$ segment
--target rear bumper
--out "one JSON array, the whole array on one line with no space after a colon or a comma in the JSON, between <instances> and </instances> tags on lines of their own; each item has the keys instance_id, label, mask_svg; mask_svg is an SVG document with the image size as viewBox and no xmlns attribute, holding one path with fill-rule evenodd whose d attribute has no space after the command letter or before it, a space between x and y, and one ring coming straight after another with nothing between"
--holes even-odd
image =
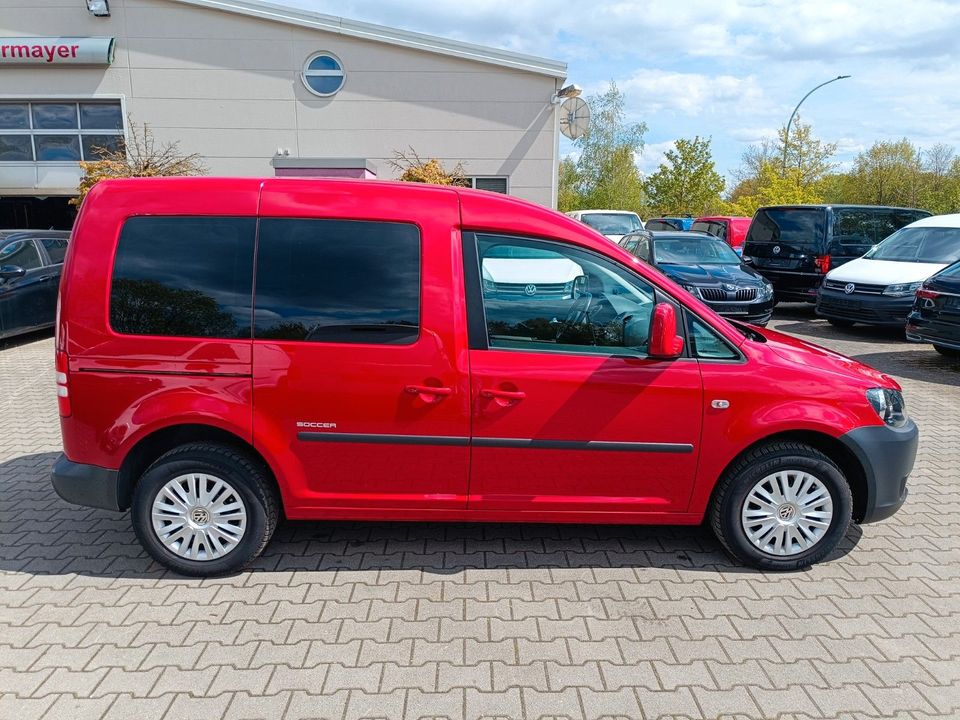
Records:
<instances>
[{"instance_id":1,"label":"rear bumper","mask_svg":"<svg viewBox=\"0 0 960 720\"><path fill-rule=\"evenodd\" d=\"M52 485L59 496L67 502L78 505L117 511L124 509L120 507L118 488L118 471L87 464L75 463L67 459L65 455L61 455L56 462L51 474Z\"/></svg>"},{"instance_id":2,"label":"rear bumper","mask_svg":"<svg viewBox=\"0 0 960 720\"><path fill-rule=\"evenodd\" d=\"M840 441L855 454L864 470L866 485L865 502L857 508L855 520L862 524L880 521L895 514L905 501L908 493L906 485L908 477L913 468L917 451L919 431L915 423L910 419L903 428L894 428L884 425L857 428L841 436Z\"/></svg>"},{"instance_id":3,"label":"rear bumper","mask_svg":"<svg viewBox=\"0 0 960 720\"><path fill-rule=\"evenodd\" d=\"M906 332L907 338L912 341L930 343L956 350L960 350L960 322L946 322L941 319L932 319L924 318L921 313L914 311L907 318Z\"/></svg>"},{"instance_id":4,"label":"rear bumper","mask_svg":"<svg viewBox=\"0 0 960 720\"><path fill-rule=\"evenodd\" d=\"M881 295L852 294L848 295L840 291L821 288L817 295L816 314L829 318L880 326L904 326L914 303L914 297L894 298Z\"/></svg>"},{"instance_id":5,"label":"rear bumper","mask_svg":"<svg viewBox=\"0 0 960 720\"><path fill-rule=\"evenodd\" d=\"M796 271L783 271L754 266L755 270L768 279L774 288L775 296L778 301L815 303L817 291L823 279L823 275L819 273Z\"/></svg>"}]
</instances>

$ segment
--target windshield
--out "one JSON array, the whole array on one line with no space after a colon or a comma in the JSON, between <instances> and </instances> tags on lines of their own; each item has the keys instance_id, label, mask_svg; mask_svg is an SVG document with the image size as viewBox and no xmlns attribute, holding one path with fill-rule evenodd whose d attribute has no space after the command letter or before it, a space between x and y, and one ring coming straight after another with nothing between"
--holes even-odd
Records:
<instances>
[{"instance_id":1,"label":"windshield","mask_svg":"<svg viewBox=\"0 0 960 720\"><path fill-rule=\"evenodd\" d=\"M960 260L960 228L920 227L906 227L896 232L864 255L867 259L901 262L947 264Z\"/></svg>"},{"instance_id":2,"label":"windshield","mask_svg":"<svg viewBox=\"0 0 960 720\"><path fill-rule=\"evenodd\" d=\"M771 243L783 245L795 250L818 251L820 244L824 237L826 222L826 212L824 208L770 208L758 210L752 223L747 238L747 243Z\"/></svg>"},{"instance_id":3,"label":"windshield","mask_svg":"<svg viewBox=\"0 0 960 720\"><path fill-rule=\"evenodd\" d=\"M657 239L654 244L654 255L656 264L698 265L740 265L740 259L732 249L722 241L713 238L693 236L689 238L663 239Z\"/></svg>"},{"instance_id":4,"label":"windshield","mask_svg":"<svg viewBox=\"0 0 960 720\"><path fill-rule=\"evenodd\" d=\"M641 224L638 216L632 213L591 213L582 215L582 222L606 235L614 234L619 235L627 234L641 229Z\"/></svg>"}]
</instances>

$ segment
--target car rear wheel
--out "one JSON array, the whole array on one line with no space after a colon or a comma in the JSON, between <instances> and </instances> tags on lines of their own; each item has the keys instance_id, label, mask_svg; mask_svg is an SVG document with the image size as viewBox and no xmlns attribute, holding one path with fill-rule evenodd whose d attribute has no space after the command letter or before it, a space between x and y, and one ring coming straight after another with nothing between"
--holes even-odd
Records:
<instances>
[{"instance_id":1,"label":"car rear wheel","mask_svg":"<svg viewBox=\"0 0 960 720\"><path fill-rule=\"evenodd\" d=\"M245 567L260 554L272 535L279 517L279 502L267 472L261 464L231 447L209 443L192 443L170 450L148 468L135 487L131 511L134 530L146 551L159 563L180 574L194 576L214 576L235 572Z\"/></svg>"},{"instance_id":2,"label":"car rear wheel","mask_svg":"<svg viewBox=\"0 0 960 720\"><path fill-rule=\"evenodd\" d=\"M727 551L740 562L764 570L797 570L819 562L833 551L845 535L851 521L852 503L850 488L841 470L823 453L803 443L781 442L758 447L739 459L724 475L717 487L709 515L712 528Z\"/></svg>"},{"instance_id":3,"label":"car rear wheel","mask_svg":"<svg viewBox=\"0 0 960 720\"><path fill-rule=\"evenodd\" d=\"M934 344L933 346L936 351L937 352L946 357L955 359L960 357L960 350L953 349L946 346Z\"/></svg>"},{"instance_id":4,"label":"car rear wheel","mask_svg":"<svg viewBox=\"0 0 960 720\"><path fill-rule=\"evenodd\" d=\"M833 326L839 328L849 328L856 324L852 321L835 318L828 318L828 322Z\"/></svg>"}]
</instances>

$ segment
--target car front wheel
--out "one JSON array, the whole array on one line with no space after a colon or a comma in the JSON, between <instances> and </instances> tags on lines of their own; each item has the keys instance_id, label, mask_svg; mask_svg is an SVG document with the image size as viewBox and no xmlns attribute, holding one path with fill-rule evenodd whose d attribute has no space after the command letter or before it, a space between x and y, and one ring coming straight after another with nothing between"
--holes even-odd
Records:
<instances>
[{"instance_id":1,"label":"car front wheel","mask_svg":"<svg viewBox=\"0 0 960 720\"><path fill-rule=\"evenodd\" d=\"M757 447L739 459L724 475L717 487L710 512L711 525L721 543L734 558L745 564L764 570L797 570L819 562L834 550L846 533L852 517L852 498L849 486L841 470L823 453L802 443L780 442Z\"/></svg>"},{"instance_id":2,"label":"car front wheel","mask_svg":"<svg viewBox=\"0 0 960 720\"><path fill-rule=\"evenodd\" d=\"M266 469L253 459L231 447L209 443L191 443L171 450L150 466L135 487L131 511L134 530L146 551L162 565L180 574L194 576L217 576L241 570L257 557L269 541L278 521L279 503Z\"/></svg>"}]
</instances>

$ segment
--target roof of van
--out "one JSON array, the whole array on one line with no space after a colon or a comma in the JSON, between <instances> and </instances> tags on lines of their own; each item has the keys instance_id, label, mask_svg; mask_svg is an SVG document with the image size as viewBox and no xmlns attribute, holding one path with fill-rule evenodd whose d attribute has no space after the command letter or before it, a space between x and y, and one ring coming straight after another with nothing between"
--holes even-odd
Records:
<instances>
[{"instance_id":1,"label":"roof of van","mask_svg":"<svg viewBox=\"0 0 960 720\"><path fill-rule=\"evenodd\" d=\"M828 203L826 204L793 204L765 206L758 208L758 213L760 210L781 209L818 209L835 208L876 209L899 210L929 213L929 211L918 208L903 207L897 206L885 206L865 204L836 204Z\"/></svg>"},{"instance_id":2,"label":"roof of van","mask_svg":"<svg viewBox=\"0 0 960 720\"><path fill-rule=\"evenodd\" d=\"M960 227L960 214L945 214L943 215L936 215L919 219L908 225L911 227L947 227L949 228Z\"/></svg>"}]
</instances>

